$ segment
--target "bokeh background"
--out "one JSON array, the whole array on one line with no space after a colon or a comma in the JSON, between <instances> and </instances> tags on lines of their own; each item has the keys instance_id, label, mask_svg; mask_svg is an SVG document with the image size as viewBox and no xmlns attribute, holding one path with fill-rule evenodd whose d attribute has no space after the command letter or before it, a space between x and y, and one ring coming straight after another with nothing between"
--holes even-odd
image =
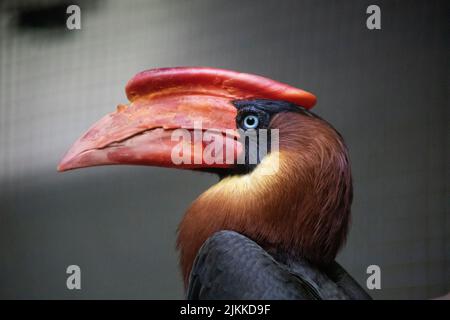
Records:
<instances>
[{"instance_id":1,"label":"bokeh background","mask_svg":"<svg viewBox=\"0 0 450 320\"><path fill-rule=\"evenodd\" d=\"M189 203L218 179L214 176L186 171L141 167L101 167L58 174L55 167L69 145L96 120L125 101L124 84L137 72L154 67L198 65L226 68L263 75L311 91L319 97L315 112L327 119L343 134L349 146L354 177L355 195L352 226L348 242L338 259L364 287L367 265L380 265L382 273L382 289L368 292L375 298L412 299L436 297L450 291L449 147L450 143L448 92L448 1L334 1L330 0L284 1L191 0L107 1L2 1L0 19L0 298L15 299L133 298L150 299L183 298L182 282L178 271L175 241L177 224ZM73 2L81 7L82 30L68 31L65 26L66 7ZM382 30L371 31L366 28L366 7L371 4L380 5L382 14ZM66 267L72 264L80 265L82 274L82 289L70 291L66 288Z\"/></svg>"}]
</instances>

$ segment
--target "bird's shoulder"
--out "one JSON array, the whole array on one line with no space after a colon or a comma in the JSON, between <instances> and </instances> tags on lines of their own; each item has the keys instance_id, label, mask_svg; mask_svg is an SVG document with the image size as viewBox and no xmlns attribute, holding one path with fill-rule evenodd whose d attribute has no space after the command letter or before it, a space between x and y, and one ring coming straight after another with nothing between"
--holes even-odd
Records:
<instances>
[{"instance_id":1,"label":"bird's shoulder","mask_svg":"<svg viewBox=\"0 0 450 320\"><path fill-rule=\"evenodd\" d=\"M276 261L272 256L256 243L243 235L233 231L220 231L211 236L202 246L194 262L190 277L187 299L318 299L319 297L315 289L301 277L297 277L285 266Z\"/></svg>"},{"instance_id":2,"label":"bird's shoulder","mask_svg":"<svg viewBox=\"0 0 450 320\"><path fill-rule=\"evenodd\" d=\"M214 234L203 244L196 258L191 272L187 294L187 299L363 299L370 298L360 286L348 274L340 265L334 263L325 270L319 270L303 259L290 259L281 261L277 257L270 254L254 241L239 233L232 231L224 230Z\"/></svg>"}]
</instances>

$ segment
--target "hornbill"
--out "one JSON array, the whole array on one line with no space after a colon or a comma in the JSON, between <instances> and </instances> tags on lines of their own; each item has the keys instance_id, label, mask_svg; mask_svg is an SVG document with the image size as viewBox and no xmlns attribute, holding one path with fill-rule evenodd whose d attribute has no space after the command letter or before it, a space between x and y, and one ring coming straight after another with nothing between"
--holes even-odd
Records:
<instances>
[{"instance_id":1,"label":"hornbill","mask_svg":"<svg viewBox=\"0 0 450 320\"><path fill-rule=\"evenodd\" d=\"M330 124L309 110L316 102L315 96L309 92L260 76L227 70L201 67L156 68L139 73L126 84L126 93L130 103L118 105L116 111L103 117L75 142L58 165L59 171L99 165L120 164L134 164L198 170L220 175L219 182L200 195L190 206L179 225L177 245L180 255L180 265L188 299L366 299L371 298L334 259L345 241L349 225L352 196L352 182L347 149L341 136ZM248 131L269 130L277 129L277 148L268 147L269 151L250 163L248 140L239 139ZM180 141L172 136L178 129L186 129L191 139L181 142L188 161L174 163L174 150L180 147ZM232 161L206 161L203 153L212 142L224 145L213 152L218 160L222 160L231 153L226 148L231 146ZM201 132L210 131L210 141L195 138L196 131L195 124L201 122ZM267 168L277 168L267 175Z\"/></svg>"}]
</instances>

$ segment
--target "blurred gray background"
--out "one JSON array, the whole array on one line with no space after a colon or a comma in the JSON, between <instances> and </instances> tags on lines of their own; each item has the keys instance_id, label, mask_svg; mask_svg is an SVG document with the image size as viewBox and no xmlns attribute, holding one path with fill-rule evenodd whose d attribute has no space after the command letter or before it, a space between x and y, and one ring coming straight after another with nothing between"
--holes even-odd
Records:
<instances>
[{"instance_id":1,"label":"blurred gray background","mask_svg":"<svg viewBox=\"0 0 450 320\"><path fill-rule=\"evenodd\" d=\"M368 292L375 298L399 299L430 298L450 291L449 147L450 143L448 92L448 5L446 1L260 1L144 0L138 1L73 1L81 6L82 30L70 31L65 28L67 3L60 1L2 1L0 21L0 298L64 299L81 298L183 298L182 282L178 271L175 241L177 224L189 203L217 180L213 175L144 167L100 167L60 174L56 172L56 165L69 146L96 120L126 100L123 87L134 74L145 69L166 66L197 65L227 68L264 75L313 92L319 97L314 111L331 122L345 137L351 154L355 191L352 226L348 242L338 259L364 287L367 265L378 264L382 272L382 289ZM382 30L370 31L365 27L368 4L378 4L382 11ZM78 264L82 271L82 290L66 290L66 266Z\"/></svg>"}]
</instances>

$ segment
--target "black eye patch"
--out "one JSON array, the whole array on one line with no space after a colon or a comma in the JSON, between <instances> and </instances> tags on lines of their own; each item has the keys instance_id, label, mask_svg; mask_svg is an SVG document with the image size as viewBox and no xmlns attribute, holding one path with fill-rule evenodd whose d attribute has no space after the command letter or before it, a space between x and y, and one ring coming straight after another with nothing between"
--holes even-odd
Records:
<instances>
[{"instance_id":1,"label":"black eye patch","mask_svg":"<svg viewBox=\"0 0 450 320\"><path fill-rule=\"evenodd\" d=\"M235 100L231 103L237 108L238 112L236 119L237 124L240 128L242 123L240 123L245 115L252 113L260 117L260 128L268 128L270 120L272 116L278 113L285 112L291 112L300 113L306 116L317 118L317 116L309 111L305 108L294 104L289 102L283 101L264 99L252 99L248 100Z\"/></svg>"}]
</instances>

